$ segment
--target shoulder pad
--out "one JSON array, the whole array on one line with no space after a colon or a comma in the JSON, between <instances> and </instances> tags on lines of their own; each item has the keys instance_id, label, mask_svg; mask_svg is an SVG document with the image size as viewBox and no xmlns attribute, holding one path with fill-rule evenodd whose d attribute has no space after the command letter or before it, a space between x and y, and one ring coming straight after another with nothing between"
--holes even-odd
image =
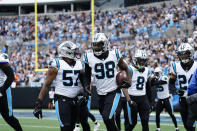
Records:
<instances>
[{"instance_id":1,"label":"shoulder pad","mask_svg":"<svg viewBox=\"0 0 197 131\"><path fill-rule=\"evenodd\" d=\"M59 69L60 65L59 64L59 60L57 58L53 58L55 59L52 59L49 61L48 68L51 67L53 67Z\"/></svg>"},{"instance_id":2,"label":"shoulder pad","mask_svg":"<svg viewBox=\"0 0 197 131\"><path fill-rule=\"evenodd\" d=\"M7 54L3 53L1 54L0 55L0 63L9 63L9 58Z\"/></svg>"}]
</instances>

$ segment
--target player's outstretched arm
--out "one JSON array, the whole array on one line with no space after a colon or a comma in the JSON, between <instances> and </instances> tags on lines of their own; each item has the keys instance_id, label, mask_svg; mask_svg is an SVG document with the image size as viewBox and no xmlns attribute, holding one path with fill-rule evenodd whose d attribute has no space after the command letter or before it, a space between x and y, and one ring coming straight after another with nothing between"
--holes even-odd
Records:
<instances>
[{"instance_id":1,"label":"player's outstretched arm","mask_svg":"<svg viewBox=\"0 0 197 131\"><path fill-rule=\"evenodd\" d=\"M5 82L4 83L2 87L0 87L0 97L4 95L6 91L11 85L14 80L14 73L12 69L9 64L10 63L1 63L0 65L0 69L4 72L7 77Z\"/></svg>"},{"instance_id":2,"label":"player's outstretched arm","mask_svg":"<svg viewBox=\"0 0 197 131\"><path fill-rule=\"evenodd\" d=\"M47 76L43 85L39 94L38 98L35 103L35 108L33 113L35 117L39 118L37 119L42 118L42 103L45 97L48 92L50 86L55 78L56 78L58 71L56 68L51 67L51 69L50 67L47 73Z\"/></svg>"}]
</instances>

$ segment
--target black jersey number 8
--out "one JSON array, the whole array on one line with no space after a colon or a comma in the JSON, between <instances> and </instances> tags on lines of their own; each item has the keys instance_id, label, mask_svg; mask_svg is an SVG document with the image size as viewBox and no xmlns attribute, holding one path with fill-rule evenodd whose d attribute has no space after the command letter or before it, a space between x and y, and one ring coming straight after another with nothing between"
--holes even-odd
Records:
<instances>
[{"instance_id":1,"label":"black jersey number 8","mask_svg":"<svg viewBox=\"0 0 197 131\"><path fill-rule=\"evenodd\" d=\"M96 71L97 75L95 75L97 79L104 79L106 75L107 78L113 78L114 77L114 73L115 63L113 61L109 61L109 62L104 63L106 64L100 63L95 64L95 73Z\"/></svg>"},{"instance_id":2,"label":"black jersey number 8","mask_svg":"<svg viewBox=\"0 0 197 131\"><path fill-rule=\"evenodd\" d=\"M137 78L137 80L136 89L139 90L143 90L144 86L144 84L145 78L140 76Z\"/></svg>"},{"instance_id":3,"label":"black jersey number 8","mask_svg":"<svg viewBox=\"0 0 197 131\"><path fill-rule=\"evenodd\" d=\"M74 86L78 86L78 82L80 71L78 70L73 70L75 71L71 70L63 70L63 81L64 79L63 85L66 86L73 86L73 79L71 75L77 75L77 78L75 82L74 81ZM71 74L70 75L70 76L67 75Z\"/></svg>"}]
</instances>

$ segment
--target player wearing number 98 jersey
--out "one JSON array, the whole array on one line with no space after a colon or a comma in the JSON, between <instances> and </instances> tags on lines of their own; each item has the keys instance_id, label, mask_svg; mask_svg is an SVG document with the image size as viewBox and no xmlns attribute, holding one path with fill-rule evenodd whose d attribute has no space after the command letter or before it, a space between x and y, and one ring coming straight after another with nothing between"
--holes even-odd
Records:
<instances>
[{"instance_id":1,"label":"player wearing number 98 jersey","mask_svg":"<svg viewBox=\"0 0 197 131\"><path fill-rule=\"evenodd\" d=\"M128 109L128 114L130 111L132 124L126 127L129 127L125 130L129 131L133 130L135 126L137 123L137 114L139 111L139 113L141 120L143 131L149 131L148 120L149 122L149 116L150 106L149 102L147 95L147 91L151 91L150 90L147 86L149 81L148 79L150 75L151 72L150 71L147 67L145 67L147 64L148 58L145 50L136 50L136 51L133 58L133 63L129 67L131 75L131 87L128 88L128 92L131 98L137 105L137 107L135 108Z\"/></svg>"},{"instance_id":2,"label":"player wearing number 98 jersey","mask_svg":"<svg viewBox=\"0 0 197 131\"><path fill-rule=\"evenodd\" d=\"M120 96L120 91L117 86L116 81L117 67L121 68L121 69L126 71L129 78L130 80L130 76L129 71L127 64L124 61L119 52L118 49L113 50L109 50L109 40L107 36L103 33L96 33L93 39L92 46L93 51L84 54L84 60L86 64L86 73L88 78L90 79L92 74L94 80L94 84L95 82L97 92L99 96L99 110L101 114L105 124L108 131L118 131L118 130L115 124L114 118L114 114L117 108L119 102ZM127 98L129 98L128 94L127 93Z\"/></svg>"},{"instance_id":3,"label":"player wearing number 98 jersey","mask_svg":"<svg viewBox=\"0 0 197 131\"><path fill-rule=\"evenodd\" d=\"M34 113L35 117L39 118L41 117L42 119L42 112L41 108L42 106L42 102L44 99L53 80L56 79L55 91L55 95L54 96L56 113L61 129L61 131L73 131L75 125L76 119L76 97L78 94L81 87L80 83L84 86L82 87L86 87L89 86L85 84L84 69L84 64L81 60L77 59L76 58L76 52L77 48L75 44L69 41L64 42L58 46L58 54L60 58L54 59L50 61L48 73L44 84L42 88L38 97L38 99L35 104L35 108ZM86 93L83 95L87 95L87 92L83 92Z\"/></svg>"},{"instance_id":4,"label":"player wearing number 98 jersey","mask_svg":"<svg viewBox=\"0 0 197 131\"><path fill-rule=\"evenodd\" d=\"M176 90L175 86L175 82L177 79L179 86L180 90L175 91L180 95L179 103L180 102L181 109L180 111L182 119L184 126L187 130L194 130L196 129L191 126L189 126L185 123L187 123L187 119L188 113L186 100L187 92L187 88L190 81L195 70L197 66L197 62L194 61L193 56L194 50L192 46L190 44L186 43L182 43L178 48L177 55L178 55L179 61L171 63L171 74L169 82L170 86L171 89L175 89Z\"/></svg>"}]
</instances>

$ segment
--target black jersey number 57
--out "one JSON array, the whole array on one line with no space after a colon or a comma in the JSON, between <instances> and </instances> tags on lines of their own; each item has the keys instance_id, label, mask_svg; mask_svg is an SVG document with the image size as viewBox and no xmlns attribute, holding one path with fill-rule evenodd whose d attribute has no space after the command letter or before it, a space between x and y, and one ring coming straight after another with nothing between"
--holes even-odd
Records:
<instances>
[{"instance_id":1,"label":"black jersey number 57","mask_svg":"<svg viewBox=\"0 0 197 131\"><path fill-rule=\"evenodd\" d=\"M63 81L64 79L63 85L66 86L74 86L72 85L77 86L78 86L78 82L80 71L78 70L73 70L75 71L71 70L63 70ZM74 82L72 77L74 74L77 78Z\"/></svg>"}]
</instances>

